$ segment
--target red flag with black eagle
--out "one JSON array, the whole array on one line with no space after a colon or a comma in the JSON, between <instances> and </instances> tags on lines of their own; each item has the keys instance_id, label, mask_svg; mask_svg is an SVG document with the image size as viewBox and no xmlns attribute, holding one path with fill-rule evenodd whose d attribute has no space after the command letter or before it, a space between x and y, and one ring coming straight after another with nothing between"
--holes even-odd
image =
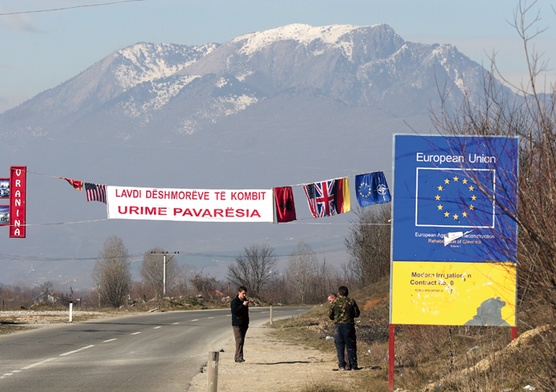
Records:
<instances>
[{"instance_id":1,"label":"red flag with black eagle","mask_svg":"<svg viewBox=\"0 0 556 392\"><path fill-rule=\"evenodd\" d=\"M276 213L277 222L281 223L296 220L296 215L293 192L292 187L289 186L285 187L278 187L274 188L274 197L275 201Z\"/></svg>"}]
</instances>

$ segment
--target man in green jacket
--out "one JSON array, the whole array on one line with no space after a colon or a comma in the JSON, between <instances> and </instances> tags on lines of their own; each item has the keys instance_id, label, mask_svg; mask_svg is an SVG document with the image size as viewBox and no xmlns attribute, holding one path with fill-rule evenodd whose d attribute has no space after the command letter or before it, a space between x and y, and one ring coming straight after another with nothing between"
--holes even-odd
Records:
<instances>
[{"instance_id":1,"label":"man in green jacket","mask_svg":"<svg viewBox=\"0 0 556 392\"><path fill-rule=\"evenodd\" d=\"M348 297L348 288L345 286L340 286L338 290L338 297L331 302L328 317L335 322L334 341L337 352L338 362L338 370L360 370L357 359L356 338L355 323L354 318L359 317L360 311L356 302L352 299ZM349 367L347 364L345 354L346 349L349 363Z\"/></svg>"}]
</instances>

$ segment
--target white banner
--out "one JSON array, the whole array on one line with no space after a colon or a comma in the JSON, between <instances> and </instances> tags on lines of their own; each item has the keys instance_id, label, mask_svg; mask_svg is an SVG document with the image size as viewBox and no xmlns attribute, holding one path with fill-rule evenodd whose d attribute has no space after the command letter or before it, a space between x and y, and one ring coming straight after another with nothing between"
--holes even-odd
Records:
<instances>
[{"instance_id":1,"label":"white banner","mask_svg":"<svg viewBox=\"0 0 556 392\"><path fill-rule=\"evenodd\" d=\"M126 187L122 186L106 186L108 219L172 220L177 221L224 222L274 222L272 189L226 190L161 188Z\"/></svg>"}]
</instances>

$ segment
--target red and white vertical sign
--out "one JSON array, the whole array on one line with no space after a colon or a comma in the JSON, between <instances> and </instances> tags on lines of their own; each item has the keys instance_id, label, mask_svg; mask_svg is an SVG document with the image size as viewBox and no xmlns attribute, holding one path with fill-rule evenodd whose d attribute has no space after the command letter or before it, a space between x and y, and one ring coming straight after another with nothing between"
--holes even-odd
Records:
<instances>
[{"instance_id":1,"label":"red and white vertical sign","mask_svg":"<svg viewBox=\"0 0 556 392\"><path fill-rule=\"evenodd\" d=\"M10 169L10 221L9 238L26 238L26 166L12 166Z\"/></svg>"}]
</instances>

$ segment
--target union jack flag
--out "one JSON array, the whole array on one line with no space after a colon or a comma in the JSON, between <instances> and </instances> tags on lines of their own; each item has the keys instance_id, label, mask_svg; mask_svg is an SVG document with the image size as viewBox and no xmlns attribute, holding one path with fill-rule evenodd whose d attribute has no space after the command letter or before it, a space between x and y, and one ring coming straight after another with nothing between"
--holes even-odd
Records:
<instances>
[{"instance_id":1,"label":"union jack flag","mask_svg":"<svg viewBox=\"0 0 556 392\"><path fill-rule=\"evenodd\" d=\"M305 185L304 188L307 198L309 207L313 217L316 218L334 215L338 213L336 208L335 191L335 184L336 180L328 180L320 182Z\"/></svg>"}]
</instances>

